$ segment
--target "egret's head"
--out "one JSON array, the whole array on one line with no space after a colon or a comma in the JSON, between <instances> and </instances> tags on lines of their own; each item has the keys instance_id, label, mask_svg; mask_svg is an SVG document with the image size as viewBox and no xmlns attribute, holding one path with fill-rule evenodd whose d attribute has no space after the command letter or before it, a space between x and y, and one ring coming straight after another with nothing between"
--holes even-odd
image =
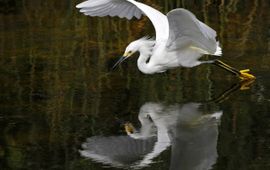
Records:
<instances>
[{"instance_id":1,"label":"egret's head","mask_svg":"<svg viewBox=\"0 0 270 170\"><path fill-rule=\"evenodd\" d=\"M127 46L125 51L122 57L117 61L113 67L114 68L125 60L132 56L135 52L139 51L139 45L137 41L134 41L132 42Z\"/></svg>"},{"instance_id":2,"label":"egret's head","mask_svg":"<svg viewBox=\"0 0 270 170\"><path fill-rule=\"evenodd\" d=\"M154 44L154 41L153 40L148 38L149 37L144 37L142 38L132 42L127 46L123 55L116 63L113 67L114 68L119 64L130 57L135 53L139 51L141 52L144 51L151 51L152 48Z\"/></svg>"},{"instance_id":3,"label":"egret's head","mask_svg":"<svg viewBox=\"0 0 270 170\"><path fill-rule=\"evenodd\" d=\"M138 40L136 41L131 42L128 46L127 46L123 55L123 57L127 57L125 58L132 56L135 52L139 51L140 45L138 42Z\"/></svg>"}]
</instances>

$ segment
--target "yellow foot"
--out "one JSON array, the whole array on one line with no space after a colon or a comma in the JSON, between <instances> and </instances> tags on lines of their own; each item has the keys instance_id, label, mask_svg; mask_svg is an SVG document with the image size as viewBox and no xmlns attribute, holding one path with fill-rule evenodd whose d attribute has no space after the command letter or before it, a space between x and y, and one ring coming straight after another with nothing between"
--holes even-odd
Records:
<instances>
[{"instance_id":1,"label":"yellow foot","mask_svg":"<svg viewBox=\"0 0 270 170\"><path fill-rule=\"evenodd\" d=\"M247 69L244 69L246 70L240 70L240 74L241 73L239 76L241 80L255 80L256 78L256 77L249 73L247 73L251 70Z\"/></svg>"}]
</instances>

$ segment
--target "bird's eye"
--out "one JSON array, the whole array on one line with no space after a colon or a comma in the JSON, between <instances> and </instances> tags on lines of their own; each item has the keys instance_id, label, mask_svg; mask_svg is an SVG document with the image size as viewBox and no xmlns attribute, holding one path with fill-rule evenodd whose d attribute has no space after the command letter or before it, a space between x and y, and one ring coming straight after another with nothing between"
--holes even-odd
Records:
<instances>
[{"instance_id":1,"label":"bird's eye","mask_svg":"<svg viewBox=\"0 0 270 170\"><path fill-rule=\"evenodd\" d=\"M132 52L133 51L128 51L128 54L131 54Z\"/></svg>"}]
</instances>

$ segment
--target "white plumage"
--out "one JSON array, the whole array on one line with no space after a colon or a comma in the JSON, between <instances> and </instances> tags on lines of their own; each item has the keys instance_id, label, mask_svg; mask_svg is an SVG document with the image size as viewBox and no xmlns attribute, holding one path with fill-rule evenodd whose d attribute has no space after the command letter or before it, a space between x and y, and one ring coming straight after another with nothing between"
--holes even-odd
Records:
<instances>
[{"instance_id":1,"label":"white plumage","mask_svg":"<svg viewBox=\"0 0 270 170\"><path fill-rule=\"evenodd\" d=\"M154 26L156 33L156 38L155 40L143 38L132 42L128 45L122 58L117 62L115 66L129 57L137 51L139 51L140 55L137 64L140 71L147 74L151 74L165 71L168 69L178 67L193 67L205 63L213 63L213 61L199 61L199 59L202 55L207 54L219 56L222 54L219 44L216 40L216 32L211 28L197 19L192 13L185 9L180 8L172 10L166 15L151 7L135 0L89 0L75 6L83 13L90 16L116 16L123 18L132 19L133 17L140 19L142 15L146 15L150 19Z\"/></svg>"}]
</instances>

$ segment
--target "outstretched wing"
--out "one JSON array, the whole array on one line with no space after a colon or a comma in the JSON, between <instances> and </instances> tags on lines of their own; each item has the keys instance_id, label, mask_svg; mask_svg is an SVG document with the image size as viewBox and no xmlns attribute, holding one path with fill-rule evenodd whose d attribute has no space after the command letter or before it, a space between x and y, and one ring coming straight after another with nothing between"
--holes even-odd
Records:
<instances>
[{"instance_id":1,"label":"outstretched wing","mask_svg":"<svg viewBox=\"0 0 270 170\"><path fill-rule=\"evenodd\" d=\"M192 13L187 10L183 9L177 9L170 11L167 15L169 23L169 37L166 45L167 45L168 50L172 50L179 49L187 47L194 47L199 49L205 51L210 54L214 54L216 51L217 47L216 34L215 30L214 30L208 26L197 19Z\"/></svg>"},{"instance_id":2,"label":"outstretched wing","mask_svg":"<svg viewBox=\"0 0 270 170\"><path fill-rule=\"evenodd\" d=\"M80 154L85 157L93 159L95 161L99 162L116 167L128 167L133 165L141 161L147 154L151 153L153 149L156 142L156 138L154 137L146 139L134 139L128 136L115 136L105 137L99 136L89 137L86 142L82 144L82 150L80 150Z\"/></svg>"},{"instance_id":3,"label":"outstretched wing","mask_svg":"<svg viewBox=\"0 0 270 170\"><path fill-rule=\"evenodd\" d=\"M132 0L89 0L76 5L78 6L75 7L80 8L80 12L84 13L85 15L94 16L117 16L121 18L126 18L130 20L134 17L138 19L140 19L143 14L147 16L151 21L153 24L156 31L156 40L158 40L167 39L169 35L169 27L167 17L163 14L157 10L151 7L139 2Z\"/></svg>"}]
</instances>

